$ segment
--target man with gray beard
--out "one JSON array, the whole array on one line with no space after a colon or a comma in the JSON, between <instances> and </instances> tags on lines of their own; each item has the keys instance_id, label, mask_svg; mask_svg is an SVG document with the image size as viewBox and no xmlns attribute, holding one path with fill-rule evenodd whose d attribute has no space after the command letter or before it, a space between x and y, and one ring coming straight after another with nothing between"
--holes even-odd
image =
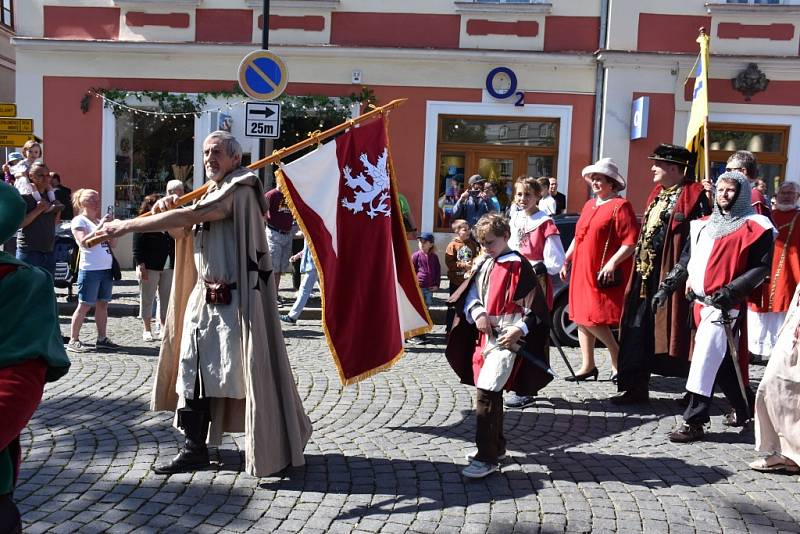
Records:
<instances>
[{"instance_id":1,"label":"man with gray beard","mask_svg":"<svg viewBox=\"0 0 800 534\"><path fill-rule=\"evenodd\" d=\"M245 432L245 470L258 478L304 462L303 450L311 434L311 424L297 392L280 325L271 263L262 221L267 208L259 178L251 170L241 167L242 147L228 131L213 131L203 142L203 160L210 187L195 205L178 207L176 194L157 201L153 216L106 223L104 229L109 238L132 232L151 232L169 230L180 238L176 241L176 263L170 309L165 328L151 403L153 410L176 410L175 425L185 433L185 443L177 457L153 466L158 475L201 469L209 465L208 445L218 445L224 432Z\"/></svg>"}]
</instances>

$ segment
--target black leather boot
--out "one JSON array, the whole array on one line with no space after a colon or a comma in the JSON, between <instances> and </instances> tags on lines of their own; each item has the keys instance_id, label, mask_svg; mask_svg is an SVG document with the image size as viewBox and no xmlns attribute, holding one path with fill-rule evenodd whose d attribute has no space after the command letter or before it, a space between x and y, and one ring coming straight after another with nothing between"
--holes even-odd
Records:
<instances>
[{"instance_id":1,"label":"black leather boot","mask_svg":"<svg viewBox=\"0 0 800 534\"><path fill-rule=\"evenodd\" d=\"M170 461L156 464L152 470L157 474L169 474L193 471L210 465L206 441L210 420L208 412L186 408L178 409L178 424L185 434L185 444L181 451Z\"/></svg>"}]
</instances>

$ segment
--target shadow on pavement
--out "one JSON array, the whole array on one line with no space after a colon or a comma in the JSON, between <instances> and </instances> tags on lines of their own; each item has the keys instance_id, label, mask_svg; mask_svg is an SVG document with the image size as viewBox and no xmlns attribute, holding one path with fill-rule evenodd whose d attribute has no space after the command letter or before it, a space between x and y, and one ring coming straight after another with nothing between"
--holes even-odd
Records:
<instances>
[{"instance_id":1,"label":"shadow on pavement","mask_svg":"<svg viewBox=\"0 0 800 534\"><path fill-rule=\"evenodd\" d=\"M452 507L517 500L533 495L552 480L571 482L617 482L649 489L673 487L677 485L695 487L723 480L730 474L722 470L689 464L683 460L664 456L645 457L561 451L549 452L536 451L523 456L515 456L503 462L501 473L473 481L463 478L460 472L464 465L449 462L345 456L339 453L306 454L306 467L286 469L283 479L260 484L262 489L315 492L351 495L392 495L384 500L358 506L340 514L337 519L343 520L390 513L400 522L397 514L413 514ZM687 472L692 472L692 478L685 477Z\"/></svg>"}]
</instances>

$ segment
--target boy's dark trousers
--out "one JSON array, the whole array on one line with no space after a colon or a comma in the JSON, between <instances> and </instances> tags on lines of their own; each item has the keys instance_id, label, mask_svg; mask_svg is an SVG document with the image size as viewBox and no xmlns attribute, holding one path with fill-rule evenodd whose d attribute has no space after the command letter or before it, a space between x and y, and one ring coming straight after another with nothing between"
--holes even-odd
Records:
<instances>
[{"instance_id":1,"label":"boy's dark trousers","mask_svg":"<svg viewBox=\"0 0 800 534\"><path fill-rule=\"evenodd\" d=\"M477 454L474 459L482 462L496 464L500 455L506 454L506 441L503 434L503 414L502 391L494 392L476 388L476 416L477 420L476 433Z\"/></svg>"}]
</instances>

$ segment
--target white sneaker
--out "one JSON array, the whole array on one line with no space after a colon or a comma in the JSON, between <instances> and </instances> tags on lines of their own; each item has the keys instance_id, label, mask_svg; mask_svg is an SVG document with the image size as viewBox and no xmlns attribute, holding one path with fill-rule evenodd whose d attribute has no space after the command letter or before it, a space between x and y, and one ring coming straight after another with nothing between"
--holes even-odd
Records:
<instances>
[{"instance_id":1,"label":"white sneaker","mask_svg":"<svg viewBox=\"0 0 800 534\"><path fill-rule=\"evenodd\" d=\"M77 340L72 340L67 343L65 347L68 352L79 353L84 353L88 351L88 349L81 341Z\"/></svg>"},{"instance_id":2,"label":"white sneaker","mask_svg":"<svg viewBox=\"0 0 800 534\"><path fill-rule=\"evenodd\" d=\"M483 478L494 472L499 470L499 465L487 463L476 460L472 460L468 466L462 470L462 475L468 478L476 479Z\"/></svg>"},{"instance_id":3,"label":"white sneaker","mask_svg":"<svg viewBox=\"0 0 800 534\"><path fill-rule=\"evenodd\" d=\"M154 338L150 331L143 331L142 337L144 341L148 342L152 342Z\"/></svg>"},{"instance_id":4,"label":"white sneaker","mask_svg":"<svg viewBox=\"0 0 800 534\"><path fill-rule=\"evenodd\" d=\"M467 461L472 462L475 458L477 455L477 449L466 454L465 457ZM506 459L508 454L504 453L500 455L497 457L498 462Z\"/></svg>"}]
</instances>

